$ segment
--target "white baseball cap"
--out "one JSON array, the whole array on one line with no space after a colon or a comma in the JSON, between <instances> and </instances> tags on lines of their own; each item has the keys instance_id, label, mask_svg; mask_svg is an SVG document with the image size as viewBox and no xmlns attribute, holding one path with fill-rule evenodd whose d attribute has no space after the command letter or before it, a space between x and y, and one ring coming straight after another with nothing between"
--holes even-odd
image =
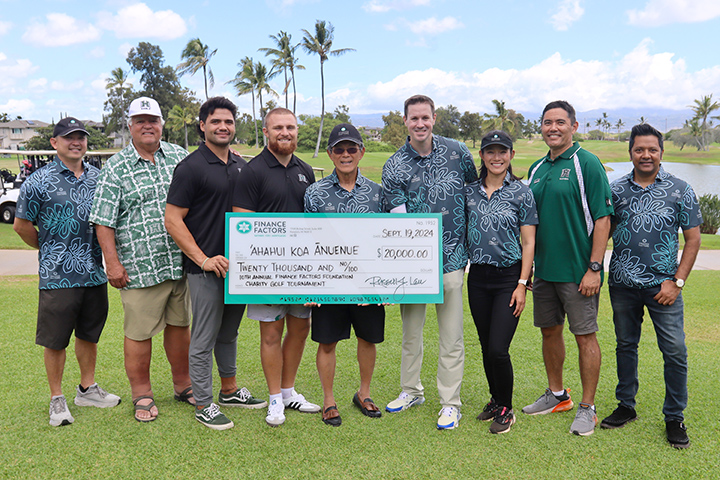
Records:
<instances>
[{"instance_id":1,"label":"white baseball cap","mask_svg":"<svg viewBox=\"0 0 720 480\"><path fill-rule=\"evenodd\" d=\"M148 97L139 97L131 102L129 108L128 117L131 117L139 115L147 115L156 116L162 118L160 107L157 101Z\"/></svg>"}]
</instances>

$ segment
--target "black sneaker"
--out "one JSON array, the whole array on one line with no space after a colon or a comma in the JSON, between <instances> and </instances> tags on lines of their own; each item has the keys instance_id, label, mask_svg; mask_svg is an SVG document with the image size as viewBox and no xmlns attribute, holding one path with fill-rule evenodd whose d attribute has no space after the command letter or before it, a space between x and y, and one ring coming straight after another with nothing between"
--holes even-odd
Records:
<instances>
[{"instance_id":1,"label":"black sneaker","mask_svg":"<svg viewBox=\"0 0 720 480\"><path fill-rule=\"evenodd\" d=\"M515 422L513 410L506 407L498 407L497 413L492 424L489 429L490 432L494 434L500 434L509 432L511 427Z\"/></svg>"},{"instance_id":2,"label":"black sneaker","mask_svg":"<svg viewBox=\"0 0 720 480\"><path fill-rule=\"evenodd\" d=\"M491 401L487 403L483 410L476 418L480 421L489 421L494 419L498 410L501 408L495 402L492 398Z\"/></svg>"},{"instance_id":3,"label":"black sneaker","mask_svg":"<svg viewBox=\"0 0 720 480\"><path fill-rule=\"evenodd\" d=\"M619 405L612 413L612 414L603 419L600 426L605 429L613 429L622 427L638 418L635 409Z\"/></svg>"},{"instance_id":4,"label":"black sneaker","mask_svg":"<svg viewBox=\"0 0 720 480\"><path fill-rule=\"evenodd\" d=\"M666 427L667 439L671 446L678 449L683 449L688 447L690 443L687 433L687 429L683 422L676 420L672 420L667 422L666 423Z\"/></svg>"}]
</instances>

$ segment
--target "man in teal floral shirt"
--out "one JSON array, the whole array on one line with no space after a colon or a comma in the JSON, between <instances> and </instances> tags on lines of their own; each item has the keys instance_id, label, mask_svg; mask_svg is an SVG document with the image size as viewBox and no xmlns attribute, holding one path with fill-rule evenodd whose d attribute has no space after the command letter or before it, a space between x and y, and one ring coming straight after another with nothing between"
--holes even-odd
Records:
<instances>
[{"instance_id":1,"label":"man in teal floral shirt","mask_svg":"<svg viewBox=\"0 0 720 480\"><path fill-rule=\"evenodd\" d=\"M97 239L88 219L99 171L83 161L87 146L87 133L81 121L67 116L55 125L50 144L58 151L53 161L30 176L22 185L18 201L14 229L27 244L39 250L39 298L36 343L44 347L44 361L51 393L50 410L50 426L70 425L74 420L61 389L67 347L71 336L75 332L75 352L80 368L81 381L77 388L75 404L80 406L112 407L120 404L120 397L109 393L97 385L94 379L98 341L105 324L108 312L107 281L102 264L102 256ZM38 229L32 223L37 221Z\"/></svg>"},{"instance_id":2,"label":"man in teal floral shirt","mask_svg":"<svg viewBox=\"0 0 720 480\"><path fill-rule=\"evenodd\" d=\"M619 404L616 410L601 422L603 428L619 428L637 418L635 397L638 390L638 344L640 339L644 308L647 308L656 333L658 346L663 355L666 392L663 413L665 417L667 441L675 448L686 448L689 444L683 413L687 403L687 349L685 343L682 289L694 264L701 242L699 227L702 221L697 198L692 188L686 182L667 173L661 166L663 150L663 135L647 123L632 128L629 144L630 157L633 163L633 171L611 184L614 213L613 250L608 281L617 341L616 349L618 382L616 394ZM685 244L681 260L678 265L678 232L682 228Z\"/></svg>"},{"instance_id":3,"label":"man in teal floral shirt","mask_svg":"<svg viewBox=\"0 0 720 480\"><path fill-rule=\"evenodd\" d=\"M464 143L432 134L436 117L434 103L428 96L416 95L407 99L404 106L404 121L409 133L408 141L384 163L382 181L388 205L392 213L442 213L443 280L444 302L436 305L439 333L439 354L437 384L441 407L437 429L454 429L459 423L460 394L464 365L463 318L462 288L468 257L465 248L466 225L464 188L466 184L477 180L478 176L472 155ZM420 379L423 354L423 332L426 308L424 304L401 304L403 331L401 370L401 394L386 406L387 412L399 412L424 402L424 389Z\"/></svg>"},{"instance_id":4,"label":"man in teal floral shirt","mask_svg":"<svg viewBox=\"0 0 720 480\"><path fill-rule=\"evenodd\" d=\"M164 227L164 213L168 191L175 166L189 154L179 146L160 141L164 121L157 101L147 97L140 97L132 102L129 109L129 128L132 138L131 144L109 159L101 172L90 219L96 228L98 237L107 265L108 280L113 287L119 288L125 313L124 330L125 369L131 386L136 420L147 423L157 418L158 410L154 403L149 371L153 336L164 330L164 347L171 366L176 400L193 403L191 392L188 364L188 351L190 339L190 312L186 278L183 273L181 252Z\"/></svg>"}]
</instances>

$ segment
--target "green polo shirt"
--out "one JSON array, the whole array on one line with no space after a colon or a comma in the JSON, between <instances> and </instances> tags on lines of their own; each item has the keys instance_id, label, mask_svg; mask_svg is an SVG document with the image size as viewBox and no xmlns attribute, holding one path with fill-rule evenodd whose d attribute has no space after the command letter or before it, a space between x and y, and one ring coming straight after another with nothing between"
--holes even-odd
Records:
<instances>
[{"instance_id":1,"label":"green polo shirt","mask_svg":"<svg viewBox=\"0 0 720 480\"><path fill-rule=\"evenodd\" d=\"M533 164L530 169L530 187L536 200L539 220L536 236L535 267L535 276L546 281L580 283L588 268L592 247L592 232L595 220L613 214L612 198L606 171L597 156L581 148L577 141L570 148L553 160L547 155Z\"/></svg>"},{"instance_id":2,"label":"green polo shirt","mask_svg":"<svg viewBox=\"0 0 720 480\"><path fill-rule=\"evenodd\" d=\"M128 289L150 287L168 280L182 279L183 272L181 251L164 227L164 214L168 191L175 167L189 154L184 148L162 141L154 155L155 163L143 159L132 144L111 157L101 170L89 220L93 224L106 226L115 229L116 248L119 260L126 270L129 277Z\"/></svg>"}]
</instances>

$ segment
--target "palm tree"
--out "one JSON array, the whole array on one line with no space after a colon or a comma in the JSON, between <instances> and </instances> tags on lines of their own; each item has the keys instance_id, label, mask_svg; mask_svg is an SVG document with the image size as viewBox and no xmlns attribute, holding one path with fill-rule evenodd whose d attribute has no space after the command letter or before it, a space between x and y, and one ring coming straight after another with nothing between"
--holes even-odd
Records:
<instances>
[{"instance_id":1,"label":"palm tree","mask_svg":"<svg viewBox=\"0 0 720 480\"><path fill-rule=\"evenodd\" d=\"M492 102L495 108L496 112L495 114L485 114L486 121L484 123L484 128L487 130L501 130L513 136L516 128L516 122L510 117L511 111L506 108L504 101L493 99Z\"/></svg>"},{"instance_id":2,"label":"palm tree","mask_svg":"<svg viewBox=\"0 0 720 480\"><path fill-rule=\"evenodd\" d=\"M241 68L236 75L235 78L227 83L232 83L236 90L239 97L251 92L252 102L252 109L253 123L255 127L255 146L259 147L259 140L258 129L255 112L255 87L253 63L253 59L246 56L237 66Z\"/></svg>"},{"instance_id":3,"label":"palm tree","mask_svg":"<svg viewBox=\"0 0 720 480\"><path fill-rule=\"evenodd\" d=\"M182 107L179 105L174 105L168 114L168 126L170 130L175 131L184 130L184 146L187 151L188 147L188 131L187 126L195 122L195 116L189 107Z\"/></svg>"},{"instance_id":4,"label":"palm tree","mask_svg":"<svg viewBox=\"0 0 720 480\"><path fill-rule=\"evenodd\" d=\"M643 116L642 116L638 119L639 123L639 124L643 125L647 123L647 119Z\"/></svg>"},{"instance_id":5,"label":"palm tree","mask_svg":"<svg viewBox=\"0 0 720 480\"><path fill-rule=\"evenodd\" d=\"M189 73L193 75L202 68L203 73L206 99L208 99L208 79L211 89L214 85L214 77L211 69L209 68L208 63L217 51L217 49L210 51L208 45L203 44L199 38L195 38L190 40L181 54L181 58L186 60L177 65L176 70L180 76Z\"/></svg>"},{"instance_id":6,"label":"palm tree","mask_svg":"<svg viewBox=\"0 0 720 480\"><path fill-rule=\"evenodd\" d=\"M324 62L328 60L329 56L339 56L355 50L351 48L347 48L332 50L332 45L334 37L334 28L330 22L317 20L315 24L315 35L304 29L303 30L304 36L301 46L310 54L316 54L320 57L321 89L321 117L316 147L313 157L315 159L318 155L322 134L325 110L324 87Z\"/></svg>"},{"instance_id":7,"label":"palm tree","mask_svg":"<svg viewBox=\"0 0 720 480\"><path fill-rule=\"evenodd\" d=\"M111 70L111 76L106 79L106 89L111 90L117 88L121 101L125 100L125 96L132 87L132 84L128 82L129 72L125 71L120 67ZM126 123L125 113L126 111L125 105L121 105L121 133L122 147L126 147L126 137L125 133Z\"/></svg>"},{"instance_id":8,"label":"palm tree","mask_svg":"<svg viewBox=\"0 0 720 480\"><path fill-rule=\"evenodd\" d=\"M695 105L688 106L694 111L695 115L694 119L698 119L699 126L701 133L699 137L699 142L700 146L703 151L707 150L706 135L708 128L707 123L707 119L713 111L720 109L720 103L712 101L712 94L701 97L701 99L694 100Z\"/></svg>"},{"instance_id":9,"label":"palm tree","mask_svg":"<svg viewBox=\"0 0 720 480\"><path fill-rule=\"evenodd\" d=\"M291 40L292 36L286 32L280 31L278 35L272 35L268 36L276 43L276 48L260 48L259 51L265 52L266 56L274 55L273 68L282 68L285 79L285 84L283 92L285 96L285 108L289 108L288 103L288 91L291 81L293 85L293 112L295 112L296 106L296 100L295 77L294 75L295 69L304 70L305 67L297 63L298 59L295 56L295 51L301 44L292 45ZM288 80L288 69L290 73L290 77Z\"/></svg>"},{"instance_id":10,"label":"palm tree","mask_svg":"<svg viewBox=\"0 0 720 480\"><path fill-rule=\"evenodd\" d=\"M615 125L616 129L617 127L618 139L617 137L618 143L620 140L620 129L626 124L620 119L619 118Z\"/></svg>"},{"instance_id":11,"label":"palm tree","mask_svg":"<svg viewBox=\"0 0 720 480\"><path fill-rule=\"evenodd\" d=\"M279 74L279 70L275 72L272 68L268 71L266 66L259 62L255 62L253 69L253 79L255 83L255 89L258 95L261 114L261 120L264 125L263 102L262 95L263 91L272 96L277 97L277 93L271 88L268 81L278 74ZM263 136L264 147L267 145L267 140L265 136Z\"/></svg>"}]
</instances>

